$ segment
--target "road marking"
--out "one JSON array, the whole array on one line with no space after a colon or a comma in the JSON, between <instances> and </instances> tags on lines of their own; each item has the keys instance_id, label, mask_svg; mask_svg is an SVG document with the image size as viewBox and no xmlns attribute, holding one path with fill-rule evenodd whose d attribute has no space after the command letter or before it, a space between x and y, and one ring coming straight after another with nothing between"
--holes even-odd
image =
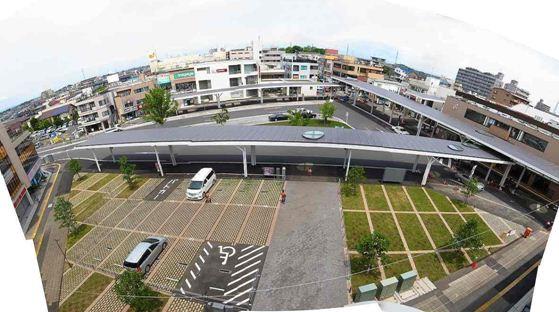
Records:
<instances>
[{"instance_id":1,"label":"road marking","mask_svg":"<svg viewBox=\"0 0 559 312\"><path fill-rule=\"evenodd\" d=\"M205 247L204 249L203 249L205 254L206 254L208 257L209 253L206 249Z\"/></svg>"},{"instance_id":2,"label":"road marking","mask_svg":"<svg viewBox=\"0 0 559 312\"><path fill-rule=\"evenodd\" d=\"M201 272L201 269L197 262L196 261L195 265L199 272L200 270Z\"/></svg>"},{"instance_id":3,"label":"road marking","mask_svg":"<svg viewBox=\"0 0 559 312\"><path fill-rule=\"evenodd\" d=\"M187 280L189 279L185 279L185 281L188 287L191 288L191 285L189 281Z\"/></svg>"},{"instance_id":4,"label":"road marking","mask_svg":"<svg viewBox=\"0 0 559 312\"><path fill-rule=\"evenodd\" d=\"M249 281L242 283L244 284L241 284L235 288L230 290L223 294L225 295L229 295L229 294L234 292L241 288L242 287L256 280L256 278L252 278L254 279L248 280Z\"/></svg>"},{"instance_id":5,"label":"road marking","mask_svg":"<svg viewBox=\"0 0 559 312\"><path fill-rule=\"evenodd\" d=\"M58 167L54 177L48 194L45 201L43 202L41 211L37 222L33 231L32 239L35 239L36 235L41 223L43 217L46 210L47 204L50 200L51 195L59 173L61 166L60 164L57 164ZM44 230L43 228L43 232L37 245L36 254L37 255L38 255L44 236Z\"/></svg>"},{"instance_id":6,"label":"road marking","mask_svg":"<svg viewBox=\"0 0 559 312\"><path fill-rule=\"evenodd\" d=\"M237 306L247 303L250 299L250 297L236 304Z\"/></svg>"},{"instance_id":7,"label":"road marking","mask_svg":"<svg viewBox=\"0 0 559 312\"><path fill-rule=\"evenodd\" d=\"M258 254L249 259L235 265L235 269L236 268L245 264L246 263L259 257L264 254L262 253L264 252L262 252Z\"/></svg>"},{"instance_id":8,"label":"road marking","mask_svg":"<svg viewBox=\"0 0 559 312\"><path fill-rule=\"evenodd\" d=\"M247 253L242 255L243 256L238 257L238 260L242 260L241 259L246 257L264 248L265 248L265 246L261 246L261 247L254 249Z\"/></svg>"},{"instance_id":9,"label":"road marking","mask_svg":"<svg viewBox=\"0 0 559 312\"><path fill-rule=\"evenodd\" d=\"M240 273L241 273L246 270L262 262L260 261L262 260L258 260L258 261L251 264L236 272L235 272L231 275L232 277Z\"/></svg>"},{"instance_id":10,"label":"road marking","mask_svg":"<svg viewBox=\"0 0 559 312\"><path fill-rule=\"evenodd\" d=\"M194 280L196 280L196 275L192 272L194 271L190 270L190 273Z\"/></svg>"},{"instance_id":11,"label":"road marking","mask_svg":"<svg viewBox=\"0 0 559 312\"><path fill-rule=\"evenodd\" d=\"M180 290L183 295L185 295L185 292L183 288L181 286Z\"/></svg>"},{"instance_id":12,"label":"road marking","mask_svg":"<svg viewBox=\"0 0 559 312\"><path fill-rule=\"evenodd\" d=\"M252 271L233 281L227 284L227 286L229 286L236 283L237 282L255 273L259 271L259 269L256 269Z\"/></svg>"},{"instance_id":13,"label":"road marking","mask_svg":"<svg viewBox=\"0 0 559 312\"><path fill-rule=\"evenodd\" d=\"M249 245L251 246L246 247L241 250L241 252L243 252L254 247L253 245Z\"/></svg>"},{"instance_id":14,"label":"road marking","mask_svg":"<svg viewBox=\"0 0 559 312\"><path fill-rule=\"evenodd\" d=\"M208 241L207 243L210 248L213 248L213 245Z\"/></svg>"},{"instance_id":15,"label":"road marking","mask_svg":"<svg viewBox=\"0 0 559 312\"><path fill-rule=\"evenodd\" d=\"M205 260L204 259L200 254L199 257L203 264L204 262L205 264Z\"/></svg>"},{"instance_id":16,"label":"road marking","mask_svg":"<svg viewBox=\"0 0 559 312\"><path fill-rule=\"evenodd\" d=\"M209 287L210 290L224 291L224 289L213 287Z\"/></svg>"},{"instance_id":17,"label":"road marking","mask_svg":"<svg viewBox=\"0 0 559 312\"><path fill-rule=\"evenodd\" d=\"M243 295L253 290L251 289L253 288L250 288L246 290L227 300L222 303L226 304Z\"/></svg>"}]
</instances>

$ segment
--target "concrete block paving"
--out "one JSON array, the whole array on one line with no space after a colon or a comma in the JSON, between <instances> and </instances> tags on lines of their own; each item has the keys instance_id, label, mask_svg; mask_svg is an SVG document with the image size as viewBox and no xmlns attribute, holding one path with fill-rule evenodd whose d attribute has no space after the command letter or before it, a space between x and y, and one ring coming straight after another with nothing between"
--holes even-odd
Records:
<instances>
[{"instance_id":1,"label":"concrete block paving","mask_svg":"<svg viewBox=\"0 0 559 312\"><path fill-rule=\"evenodd\" d=\"M108 174L106 173L95 173L95 174L79 184L79 189L85 190L92 186L103 178Z\"/></svg>"},{"instance_id":2,"label":"concrete block paving","mask_svg":"<svg viewBox=\"0 0 559 312\"><path fill-rule=\"evenodd\" d=\"M72 261L79 261L84 255L98 244L111 230L107 228L95 227L67 251L67 257Z\"/></svg>"},{"instance_id":3,"label":"concrete block paving","mask_svg":"<svg viewBox=\"0 0 559 312\"><path fill-rule=\"evenodd\" d=\"M166 311L169 312L182 312L186 311L191 312L201 312L205 311L205 306L202 304L191 300L179 298L171 298L172 302L169 305Z\"/></svg>"},{"instance_id":4,"label":"concrete block paving","mask_svg":"<svg viewBox=\"0 0 559 312\"><path fill-rule=\"evenodd\" d=\"M185 179L181 179L178 186L172 191L166 199L168 201L182 201L186 199L186 189L188 185L189 181L190 180Z\"/></svg>"},{"instance_id":5,"label":"concrete block paving","mask_svg":"<svg viewBox=\"0 0 559 312\"><path fill-rule=\"evenodd\" d=\"M212 193L211 198L212 196L212 203L222 203L224 204L228 202L239 182L239 179L222 179L215 185L214 185L211 191Z\"/></svg>"},{"instance_id":6,"label":"concrete block paving","mask_svg":"<svg viewBox=\"0 0 559 312\"><path fill-rule=\"evenodd\" d=\"M280 195L283 185L283 181L273 180L263 180L261 188L255 203L257 205L276 207L279 201Z\"/></svg>"},{"instance_id":7,"label":"concrete block paving","mask_svg":"<svg viewBox=\"0 0 559 312\"><path fill-rule=\"evenodd\" d=\"M88 312L93 312L122 311L126 306L126 304L119 300L118 296L114 290L114 283L113 283L107 287L111 287L99 297L97 299L89 308Z\"/></svg>"},{"instance_id":8,"label":"concrete block paving","mask_svg":"<svg viewBox=\"0 0 559 312\"><path fill-rule=\"evenodd\" d=\"M148 278L148 283L160 288L165 289L169 291L173 291L178 282L184 273L186 268L197 252L202 242L195 241L184 239L179 239L174 245L170 244L168 248L171 247L166 257L161 259L161 263L156 268Z\"/></svg>"},{"instance_id":9,"label":"concrete block paving","mask_svg":"<svg viewBox=\"0 0 559 312\"><path fill-rule=\"evenodd\" d=\"M127 256L137 244L147 237L148 235L141 233L132 233L127 236L117 248L112 252L108 258L104 260L99 269L110 273L119 274L123 269L122 265L124 260Z\"/></svg>"},{"instance_id":10,"label":"concrete block paving","mask_svg":"<svg viewBox=\"0 0 559 312\"><path fill-rule=\"evenodd\" d=\"M120 174L113 179L108 183L99 189L100 192L108 193L110 197L113 197L117 195L116 191L119 190L121 186L125 184L125 181L123 180L123 176Z\"/></svg>"},{"instance_id":11,"label":"concrete block paving","mask_svg":"<svg viewBox=\"0 0 559 312\"><path fill-rule=\"evenodd\" d=\"M70 296L72 292L78 288L86 279L92 271L82 267L75 265L65 272L62 279L62 285L60 297L60 302L64 301L64 300Z\"/></svg>"},{"instance_id":12,"label":"concrete block paving","mask_svg":"<svg viewBox=\"0 0 559 312\"><path fill-rule=\"evenodd\" d=\"M250 214L248 221L241 236L239 243L245 244L256 245L266 245L268 236L270 231L271 224L275 213L275 208L270 208L254 206Z\"/></svg>"},{"instance_id":13,"label":"concrete block paving","mask_svg":"<svg viewBox=\"0 0 559 312\"><path fill-rule=\"evenodd\" d=\"M228 206L225 211L217 225L214 231L211 235L210 240L215 241L230 243L234 243L249 210L249 206Z\"/></svg>"},{"instance_id":14,"label":"concrete block paving","mask_svg":"<svg viewBox=\"0 0 559 312\"><path fill-rule=\"evenodd\" d=\"M190 202L181 204L157 231L157 233L166 235L179 236L184 230L196 212L202 204L200 203L191 203Z\"/></svg>"},{"instance_id":15,"label":"concrete block paving","mask_svg":"<svg viewBox=\"0 0 559 312\"><path fill-rule=\"evenodd\" d=\"M142 202L137 200L127 200L122 204L109 215L106 219L101 222L101 225L110 227L114 227L122 221L126 216L132 212L134 208L138 206Z\"/></svg>"},{"instance_id":16,"label":"concrete block paving","mask_svg":"<svg viewBox=\"0 0 559 312\"><path fill-rule=\"evenodd\" d=\"M92 191L83 190L78 193L70 199L69 200L73 207L74 208L91 196L96 193Z\"/></svg>"},{"instance_id":17,"label":"concrete block paving","mask_svg":"<svg viewBox=\"0 0 559 312\"><path fill-rule=\"evenodd\" d=\"M163 202L155 209L153 209L152 213L139 224L136 230L148 232L152 233L156 233L156 232L172 214L180 205L180 203L174 202Z\"/></svg>"},{"instance_id":18,"label":"concrete block paving","mask_svg":"<svg viewBox=\"0 0 559 312\"><path fill-rule=\"evenodd\" d=\"M81 259L80 262L84 265L89 266L95 268L101 264L105 258L107 258L112 251L131 233L127 231L117 230L112 230L109 234Z\"/></svg>"},{"instance_id":19,"label":"concrete block paving","mask_svg":"<svg viewBox=\"0 0 559 312\"><path fill-rule=\"evenodd\" d=\"M210 232L214 224L217 220L221 213L225 207L224 205L214 204L205 204L201 209L199 213L195 216L183 235L185 237L195 238L200 239L205 239Z\"/></svg>"},{"instance_id":20,"label":"concrete block paving","mask_svg":"<svg viewBox=\"0 0 559 312\"><path fill-rule=\"evenodd\" d=\"M99 224L102 221L108 216L116 209L122 204L126 201L123 199L110 199L100 208L85 220L85 223L95 224Z\"/></svg>"},{"instance_id":21,"label":"concrete block paving","mask_svg":"<svg viewBox=\"0 0 559 312\"><path fill-rule=\"evenodd\" d=\"M129 229L131 230L135 229L148 215L148 214L152 212L160 202L148 201L143 201L126 217L116 226L119 228Z\"/></svg>"},{"instance_id":22,"label":"concrete block paving","mask_svg":"<svg viewBox=\"0 0 559 312\"><path fill-rule=\"evenodd\" d=\"M133 199L143 199L155 189L164 179L162 178L150 178L137 190L128 198Z\"/></svg>"},{"instance_id":23,"label":"concrete block paving","mask_svg":"<svg viewBox=\"0 0 559 312\"><path fill-rule=\"evenodd\" d=\"M241 182L231 201L231 204L241 204L248 205L252 204L257 192L261 182L260 180L255 180L245 179L241 181Z\"/></svg>"}]
</instances>

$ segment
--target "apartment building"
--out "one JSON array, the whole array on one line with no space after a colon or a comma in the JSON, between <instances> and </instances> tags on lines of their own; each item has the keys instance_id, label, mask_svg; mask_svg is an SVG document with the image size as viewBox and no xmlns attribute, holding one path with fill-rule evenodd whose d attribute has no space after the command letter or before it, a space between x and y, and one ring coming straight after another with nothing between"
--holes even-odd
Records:
<instances>
[{"instance_id":1,"label":"apartment building","mask_svg":"<svg viewBox=\"0 0 559 312\"><path fill-rule=\"evenodd\" d=\"M482 133L498 137L522 149L527 153L537 155L559 166L559 129L545 122L533 118L531 114L526 114L521 110L511 108L462 92L457 92L457 96L449 96L442 109L443 113L467 122ZM544 177L518 166L514 166L509 177L521 181L520 185L537 195L549 199L559 199L559 185Z\"/></svg>"},{"instance_id":2,"label":"apartment building","mask_svg":"<svg viewBox=\"0 0 559 312\"><path fill-rule=\"evenodd\" d=\"M149 90L155 88L155 78L145 78L141 75L140 79L118 84L110 88L110 91L114 100L114 104L118 117L119 122L142 116L142 108L144 97Z\"/></svg>"},{"instance_id":3,"label":"apartment building","mask_svg":"<svg viewBox=\"0 0 559 312\"><path fill-rule=\"evenodd\" d=\"M0 169L9 192L16 212L21 221L23 216L28 208L35 203L28 190L33 185L37 185L42 177L40 169L41 162L28 132L19 133L16 135L12 135L5 129L4 125L0 125Z\"/></svg>"},{"instance_id":4,"label":"apartment building","mask_svg":"<svg viewBox=\"0 0 559 312\"><path fill-rule=\"evenodd\" d=\"M78 123L79 127L83 129L87 133L99 131L111 128L115 125L117 115L114 102L113 97L111 92L105 92L100 94L86 95L82 96L75 105L78 111L79 118Z\"/></svg>"},{"instance_id":5,"label":"apartment building","mask_svg":"<svg viewBox=\"0 0 559 312\"><path fill-rule=\"evenodd\" d=\"M284 59L283 64L286 74L287 78L291 79L300 80L311 80L315 81L318 80L319 70L318 60L298 58L294 58L292 59Z\"/></svg>"},{"instance_id":6,"label":"apartment building","mask_svg":"<svg viewBox=\"0 0 559 312\"><path fill-rule=\"evenodd\" d=\"M494 87L491 92L490 100L498 104L503 105L508 107L512 107L519 104L529 104L530 102L528 99L521 96L516 93L511 91L504 88L500 88Z\"/></svg>"},{"instance_id":7,"label":"apartment building","mask_svg":"<svg viewBox=\"0 0 559 312\"><path fill-rule=\"evenodd\" d=\"M455 85L464 92L475 94L482 97L486 98L490 98L491 92L494 87L502 87L503 79L504 75L501 73L494 75L488 72L482 72L474 68L470 67L460 68L457 73L455 81Z\"/></svg>"},{"instance_id":8,"label":"apartment building","mask_svg":"<svg viewBox=\"0 0 559 312\"><path fill-rule=\"evenodd\" d=\"M268 69L283 69L282 63L285 53L284 51L277 48L268 48L266 49L261 49L260 54L261 70Z\"/></svg>"},{"instance_id":9,"label":"apartment building","mask_svg":"<svg viewBox=\"0 0 559 312\"><path fill-rule=\"evenodd\" d=\"M511 82L505 84L504 87L504 89L511 92L524 99L528 99L530 94L527 90L523 89L518 86L518 81L514 80L509 81Z\"/></svg>"},{"instance_id":10,"label":"apartment building","mask_svg":"<svg viewBox=\"0 0 559 312\"><path fill-rule=\"evenodd\" d=\"M226 53L226 58L229 60L250 60L254 58L253 48L251 46L241 49L236 49L228 50Z\"/></svg>"},{"instance_id":11,"label":"apartment building","mask_svg":"<svg viewBox=\"0 0 559 312\"><path fill-rule=\"evenodd\" d=\"M355 57L346 55L340 55L337 59L333 61L332 73L334 76L355 78L365 82L369 79L379 80L384 78L383 69L382 67L374 66L371 61L360 58Z\"/></svg>"}]
</instances>

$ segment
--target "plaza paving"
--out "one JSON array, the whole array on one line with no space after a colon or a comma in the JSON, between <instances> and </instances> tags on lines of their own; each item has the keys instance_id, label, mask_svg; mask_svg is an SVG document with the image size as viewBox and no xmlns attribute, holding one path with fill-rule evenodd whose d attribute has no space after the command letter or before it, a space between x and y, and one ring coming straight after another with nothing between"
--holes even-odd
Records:
<instances>
[{"instance_id":1,"label":"plaza paving","mask_svg":"<svg viewBox=\"0 0 559 312\"><path fill-rule=\"evenodd\" d=\"M523 226L471 206L430 189L416 186L407 186L388 184L365 184L360 186L355 196L342 196L342 202L347 245L349 250L352 275L351 279L353 291L359 286L379 281L413 269L418 272L420 278L427 277L433 281L437 281L451 273L471 264L512 242L522 234ZM388 256L384 264L379 263L370 273L363 272L368 267L355 248L361 238L374 230L384 234L390 241ZM478 225L484 245L482 250L475 252L471 250L452 250L449 245L453 235L466 221L472 219L478 220Z\"/></svg>"},{"instance_id":2,"label":"plaza paving","mask_svg":"<svg viewBox=\"0 0 559 312\"><path fill-rule=\"evenodd\" d=\"M119 301L113 290L114 282L107 283L103 276L112 278L123 271L122 262L137 243L151 235L164 236L169 240L168 246L160 256L146 277L147 284L162 294L162 303L165 311L203 311L203 304L190 300L170 297L189 268L193 267L206 243L210 241L220 244L255 248L268 245L272 234L274 221L277 216L279 194L285 183L277 180L235 179L219 179L210 191L211 203L188 201L185 196L185 189L189 180L177 175L170 178L142 178L136 190L130 191L120 175L103 173L81 174L82 179L74 181L72 191L65 196L72 202L76 218L90 230L66 251L67 259L73 266L67 265L63 277L60 305L62 311L123 311L127 307ZM252 297L235 296L244 289L237 287L227 292L229 297L242 300L245 307L250 307ZM84 296L85 290L97 289L98 294L94 296ZM246 288L249 295L257 286L258 279Z\"/></svg>"}]
</instances>

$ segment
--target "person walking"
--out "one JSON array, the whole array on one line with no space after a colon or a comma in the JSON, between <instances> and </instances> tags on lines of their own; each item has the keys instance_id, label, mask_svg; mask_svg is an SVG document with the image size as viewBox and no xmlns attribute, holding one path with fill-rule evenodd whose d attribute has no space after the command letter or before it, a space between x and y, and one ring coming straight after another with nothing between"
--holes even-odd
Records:
<instances>
[{"instance_id":1,"label":"person walking","mask_svg":"<svg viewBox=\"0 0 559 312\"><path fill-rule=\"evenodd\" d=\"M286 199L286 195L287 197L285 190L282 189L281 193L280 194L281 202L282 204L285 203Z\"/></svg>"}]
</instances>

